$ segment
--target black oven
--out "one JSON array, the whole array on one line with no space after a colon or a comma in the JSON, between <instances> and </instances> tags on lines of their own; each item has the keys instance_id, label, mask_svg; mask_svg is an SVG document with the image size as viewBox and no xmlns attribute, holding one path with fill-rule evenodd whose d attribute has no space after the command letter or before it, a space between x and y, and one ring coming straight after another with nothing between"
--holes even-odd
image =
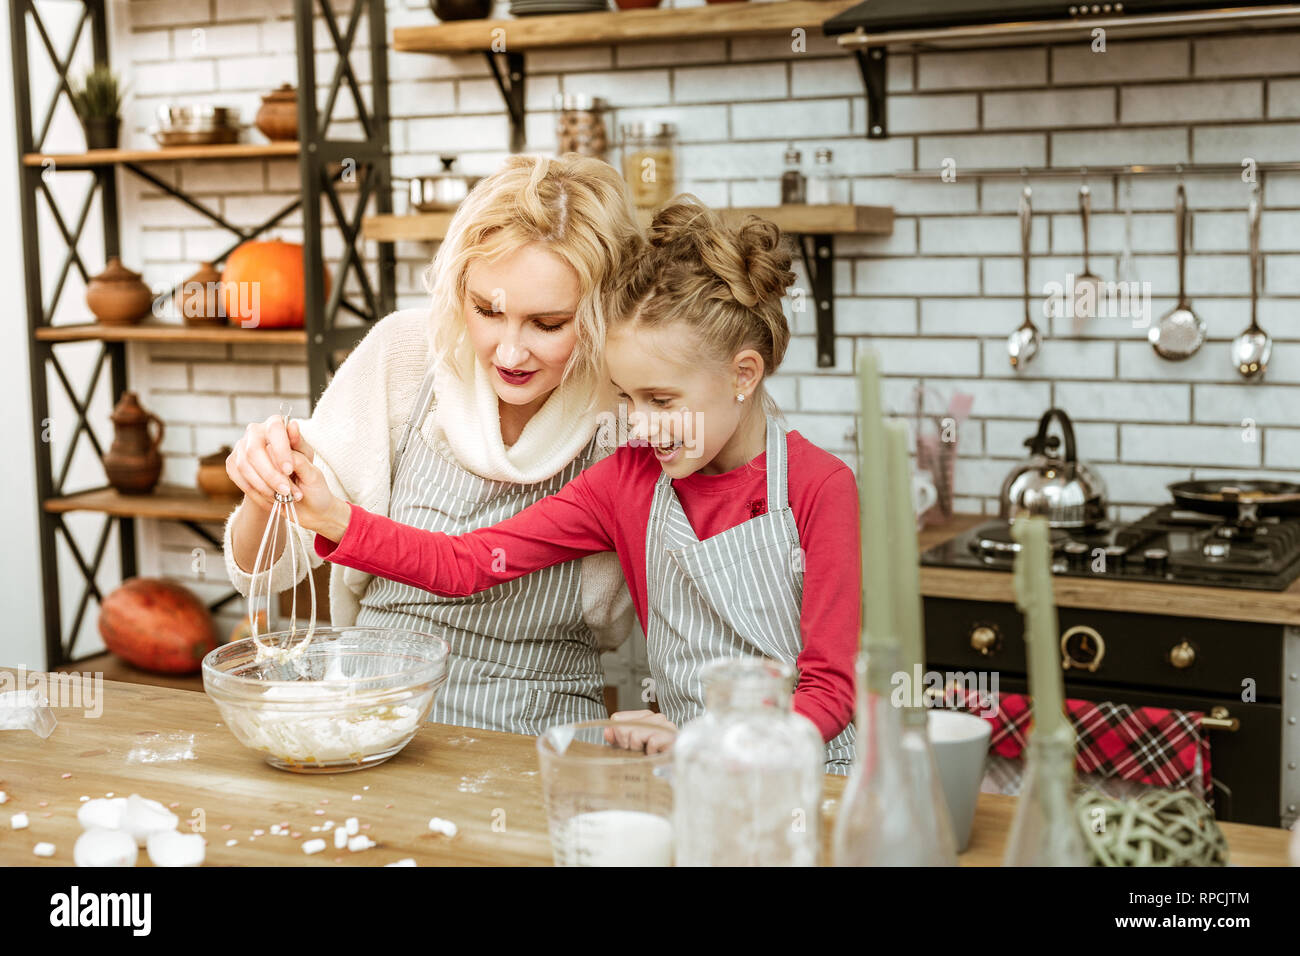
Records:
<instances>
[{"instance_id":1,"label":"black oven","mask_svg":"<svg viewBox=\"0 0 1300 956\"><path fill-rule=\"evenodd\" d=\"M1060 607L1057 615L1071 665L1064 671L1066 697L1088 700L1199 711L1209 716L1210 757L1217 819L1277 827L1295 816L1294 806L1282 807L1283 773L1295 774L1295 768L1285 769L1283 697L1296 676L1284 668L1285 627L1278 625ZM929 597L924 598L927 668L932 671L997 672L1000 692L1027 692L1023 616L1012 604Z\"/></svg>"}]
</instances>

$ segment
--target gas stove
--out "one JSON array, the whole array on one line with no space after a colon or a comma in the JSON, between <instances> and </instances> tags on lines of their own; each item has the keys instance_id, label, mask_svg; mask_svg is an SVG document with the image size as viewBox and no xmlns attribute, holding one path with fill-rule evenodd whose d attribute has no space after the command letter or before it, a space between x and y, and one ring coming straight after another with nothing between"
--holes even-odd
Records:
<instances>
[{"instance_id":1,"label":"gas stove","mask_svg":"<svg viewBox=\"0 0 1300 956\"><path fill-rule=\"evenodd\" d=\"M1300 576L1300 516L1275 516L1250 520L1230 519L1165 505L1128 524L1103 523L1090 529L1052 530L1053 572L1060 575L1275 591L1283 591ZM920 563L930 566L1011 571L1017 547L1006 521L992 520L923 553Z\"/></svg>"}]
</instances>

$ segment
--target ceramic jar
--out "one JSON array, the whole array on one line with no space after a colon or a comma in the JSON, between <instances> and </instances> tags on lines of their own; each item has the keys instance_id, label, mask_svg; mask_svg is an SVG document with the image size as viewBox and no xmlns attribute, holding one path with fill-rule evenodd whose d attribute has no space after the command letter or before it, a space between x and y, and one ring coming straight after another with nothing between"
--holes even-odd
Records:
<instances>
[{"instance_id":1,"label":"ceramic jar","mask_svg":"<svg viewBox=\"0 0 1300 956\"><path fill-rule=\"evenodd\" d=\"M201 458L196 478L196 486L207 496L213 498L237 498L242 496L243 492L229 476L226 470L225 463L232 450L230 446L223 446L220 450L210 455Z\"/></svg>"},{"instance_id":2,"label":"ceramic jar","mask_svg":"<svg viewBox=\"0 0 1300 956\"><path fill-rule=\"evenodd\" d=\"M153 301L153 294L148 285L143 282L140 274L124 267L118 256L111 256L103 272L91 278L86 291L87 306L100 323L111 325L132 325L150 315Z\"/></svg>"},{"instance_id":3,"label":"ceramic jar","mask_svg":"<svg viewBox=\"0 0 1300 956\"><path fill-rule=\"evenodd\" d=\"M196 272L178 286L174 295L174 302L178 313L187 326L224 325L226 320L220 288L221 272L215 268L213 263L204 261Z\"/></svg>"},{"instance_id":4,"label":"ceramic jar","mask_svg":"<svg viewBox=\"0 0 1300 956\"><path fill-rule=\"evenodd\" d=\"M294 141L298 139L298 111L296 90L290 83L285 83L270 93L262 96L262 104L255 117L255 125L270 141Z\"/></svg>"},{"instance_id":5,"label":"ceramic jar","mask_svg":"<svg viewBox=\"0 0 1300 956\"><path fill-rule=\"evenodd\" d=\"M160 446L164 433L164 424L159 418L141 407L135 392L124 391L111 416L114 426L114 437L109 450L102 458L109 484L123 494L148 494L157 485L162 469ZM149 424L157 424L157 435L150 435Z\"/></svg>"}]
</instances>

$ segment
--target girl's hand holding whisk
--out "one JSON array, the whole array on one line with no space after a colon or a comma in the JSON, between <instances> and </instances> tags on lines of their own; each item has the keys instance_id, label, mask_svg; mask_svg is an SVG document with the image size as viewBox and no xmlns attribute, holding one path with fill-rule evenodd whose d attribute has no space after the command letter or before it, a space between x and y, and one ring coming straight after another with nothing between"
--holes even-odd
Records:
<instances>
[{"instance_id":1,"label":"girl's hand holding whisk","mask_svg":"<svg viewBox=\"0 0 1300 956\"><path fill-rule=\"evenodd\" d=\"M291 476L295 515L302 528L315 532L337 543L341 539L349 521L351 510L347 502L335 496L328 486L324 476L302 452L293 449L290 453L293 471Z\"/></svg>"}]
</instances>

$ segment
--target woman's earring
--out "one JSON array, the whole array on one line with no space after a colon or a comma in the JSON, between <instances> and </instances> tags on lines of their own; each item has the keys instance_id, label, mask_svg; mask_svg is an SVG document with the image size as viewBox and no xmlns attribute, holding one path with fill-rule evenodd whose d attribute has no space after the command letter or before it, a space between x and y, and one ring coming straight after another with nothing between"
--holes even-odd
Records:
<instances>
[{"instance_id":1,"label":"woman's earring","mask_svg":"<svg viewBox=\"0 0 1300 956\"><path fill-rule=\"evenodd\" d=\"M744 393L737 393L736 399L738 403L743 403L745 399Z\"/></svg>"}]
</instances>

